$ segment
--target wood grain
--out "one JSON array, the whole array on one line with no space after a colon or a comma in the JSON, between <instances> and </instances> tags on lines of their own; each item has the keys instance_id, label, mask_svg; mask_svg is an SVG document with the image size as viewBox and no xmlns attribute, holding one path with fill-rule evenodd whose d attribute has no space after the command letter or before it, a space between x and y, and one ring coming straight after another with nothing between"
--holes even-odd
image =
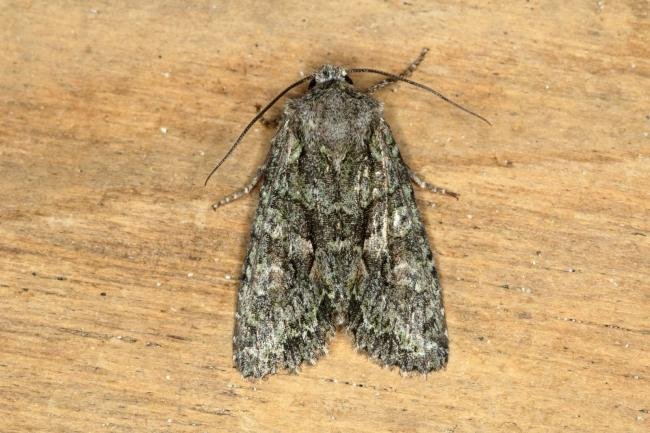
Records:
<instances>
[{"instance_id":1,"label":"wood grain","mask_svg":"<svg viewBox=\"0 0 650 433\"><path fill-rule=\"evenodd\" d=\"M0 431L5 432L503 432L639 432L648 430L650 363L650 137L650 6L646 0L552 2L363 1L355 2L187 2L172 0L161 2L4 2L0 19L0 129ZM329 356L295 375L284 373L256 383L243 380L231 364L236 287L256 200L255 194L212 212L209 204L244 185L264 158L273 131L258 125L205 189L202 180L256 110L294 79L326 62L399 71L426 46L432 51L414 76L491 119L492 128L408 85L379 94L406 161L427 180L460 192L460 202L418 191L419 205L437 255L444 289L452 356L446 370L426 377L405 377L378 366L353 349L349 338L341 333L332 342ZM359 86L371 85L373 77L358 77Z\"/></svg>"}]
</instances>

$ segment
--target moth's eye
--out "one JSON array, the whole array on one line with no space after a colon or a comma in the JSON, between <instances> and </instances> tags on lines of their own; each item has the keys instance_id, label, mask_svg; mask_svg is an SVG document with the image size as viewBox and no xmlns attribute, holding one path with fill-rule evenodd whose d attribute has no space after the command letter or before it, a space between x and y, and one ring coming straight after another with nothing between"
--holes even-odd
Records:
<instances>
[{"instance_id":1,"label":"moth's eye","mask_svg":"<svg viewBox=\"0 0 650 433\"><path fill-rule=\"evenodd\" d=\"M349 83L349 84L353 84L353 82L349 76L347 75L345 75L345 81Z\"/></svg>"},{"instance_id":2,"label":"moth's eye","mask_svg":"<svg viewBox=\"0 0 650 433\"><path fill-rule=\"evenodd\" d=\"M312 89L315 85L316 84L316 80L314 78L310 80L308 87L308 89Z\"/></svg>"}]
</instances>

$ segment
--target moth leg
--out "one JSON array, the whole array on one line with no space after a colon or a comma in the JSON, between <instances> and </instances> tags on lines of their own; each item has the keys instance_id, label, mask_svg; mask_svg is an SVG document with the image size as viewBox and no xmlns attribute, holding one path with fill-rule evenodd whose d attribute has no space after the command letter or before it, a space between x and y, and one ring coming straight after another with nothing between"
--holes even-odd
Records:
<instances>
[{"instance_id":1,"label":"moth leg","mask_svg":"<svg viewBox=\"0 0 650 433\"><path fill-rule=\"evenodd\" d=\"M282 118L282 114L280 113L281 114L277 114L269 119L262 117L259 121L263 126L268 128L271 129L275 129L279 126L281 118ZM262 105L256 104L255 106L258 112L262 109Z\"/></svg>"},{"instance_id":2,"label":"moth leg","mask_svg":"<svg viewBox=\"0 0 650 433\"><path fill-rule=\"evenodd\" d=\"M406 78L412 74L417 68L423 60L429 50L428 48L423 48L420 53L418 57L398 76L401 78ZM395 79L387 78L367 88L366 94L372 94L379 90L396 83Z\"/></svg>"},{"instance_id":3,"label":"moth leg","mask_svg":"<svg viewBox=\"0 0 650 433\"><path fill-rule=\"evenodd\" d=\"M408 173L410 178L415 184L424 189L434 193L451 196L457 199L459 198L459 194L444 188L439 187L429 183L424 180L418 176L415 172L408 168Z\"/></svg>"},{"instance_id":4,"label":"moth leg","mask_svg":"<svg viewBox=\"0 0 650 433\"><path fill-rule=\"evenodd\" d=\"M270 119L262 118L260 119L260 123L264 126L270 129L276 129L279 125L282 116L280 115L276 115Z\"/></svg>"},{"instance_id":5,"label":"moth leg","mask_svg":"<svg viewBox=\"0 0 650 433\"><path fill-rule=\"evenodd\" d=\"M233 201L238 199L250 193L260 181L264 175L266 166L265 165L257 169L256 173L252 180L242 189L231 194L223 198L217 202L212 205L213 210L215 210L219 207Z\"/></svg>"}]
</instances>

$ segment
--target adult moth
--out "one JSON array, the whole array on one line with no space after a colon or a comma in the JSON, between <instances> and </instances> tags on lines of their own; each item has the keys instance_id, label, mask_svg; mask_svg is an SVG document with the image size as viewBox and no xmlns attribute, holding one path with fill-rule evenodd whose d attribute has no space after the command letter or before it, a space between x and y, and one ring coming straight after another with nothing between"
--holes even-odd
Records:
<instances>
[{"instance_id":1,"label":"adult moth","mask_svg":"<svg viewBox=\"0 0 650 433\"><path fill-rule=\"evenodd\" d=\"M233 359L242 376L260 378L283 368L296 371L303 362L313 362L326 353L327 342L339 326L345 326L352 336L356 346L383 365L396 366L403 372L427 373L445 367L448 357L448 339L440 286L431 250L416 204L411 181L432 191L453 196L457 194L421 181L405 164L383 114L382 104L369 94L392 82L402 81L426 90L469 113L486 120L428 87L405 78L423 58L427 50L400 76L368 68L347 69L327 64L312 74L290 85L257 114L244 130L230 150L208 177L221 165L250 128L277 100L294 87L309 81L309 87L305 94L287 102L266 161L252 181L242 190L216 203L214 208L247 194L263 179L239 290ZM365 92L355 88L349 74L376 73L388 78Z\"/></svg>"}]
</instances>

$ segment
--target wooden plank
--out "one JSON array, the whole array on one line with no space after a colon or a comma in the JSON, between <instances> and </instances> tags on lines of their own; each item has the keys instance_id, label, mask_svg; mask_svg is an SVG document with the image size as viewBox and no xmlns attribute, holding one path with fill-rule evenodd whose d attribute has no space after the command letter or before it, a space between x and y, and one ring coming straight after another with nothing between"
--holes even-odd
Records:
<instances>
[{"instance_id":1,"label":"wooden plank","mask_svg":"<svg viewBox=\"0 0 650 433\"><path fill-rule=\"evenodd\" d=\"M216 431L271 432L575 432L648 431L650 301L649 150L650 29L648 1L496 2L417 1L345 2L164 2L7 2L0 17L3 54L0 60L0 430L67 432ZM460 202L417 191L421 211L439 260L451 339L451 357L447 370L424 377L402 377L357 353L343 332L332 341L329 356L296 375L284 373L256 383L242 379L231 364L236 287L256 198L251 196L212 212L208 204L245 184L264 157L272 131L258 125L205 189L202 180L256 110L294 79L326 62L399 71L425 46L432 50L414 77L484 114L495 124L491 128L424 93L404 86L379 94L406 161L425 178L461 193ZM360 87L371 84L374 77L357 77Z\"/></svg>"}]
</instances>

